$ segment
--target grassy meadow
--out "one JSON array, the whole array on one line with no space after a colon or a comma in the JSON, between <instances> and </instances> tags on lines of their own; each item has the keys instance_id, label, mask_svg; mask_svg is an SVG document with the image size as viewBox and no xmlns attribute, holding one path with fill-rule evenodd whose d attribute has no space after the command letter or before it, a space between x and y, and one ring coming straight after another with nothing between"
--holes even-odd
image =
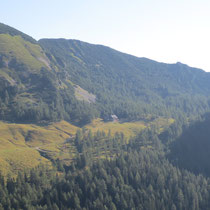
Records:
<instances>
[{"instance_id":1,"label":"grassy meadow","mask_svg":"<svg viewBox=\"0 0 210 210\"><path fill-rule=\"evenodd\" d=\"M78 129L82 129L64 121L62 121L43 126L32 124L19 124L0 121L0 171L4 174L17 174L18 170L23 170L35 167L40 163L47 164L51 164L51 160L59 159L63 161L67 164L69 164L76 154L76 150L73 139ZM156 126L159 132L163 131L163 129L173 123L173 119L158 118L148 122L139 121L135 122L106 122L97 118L83 128L87 130L91 130L94 134L98 131L103 131L108 134L109 132L113 137L116 132L120 133L122 132L127 139L134 136L142 130L151 126Z\"/></svg>"}]
</instances>

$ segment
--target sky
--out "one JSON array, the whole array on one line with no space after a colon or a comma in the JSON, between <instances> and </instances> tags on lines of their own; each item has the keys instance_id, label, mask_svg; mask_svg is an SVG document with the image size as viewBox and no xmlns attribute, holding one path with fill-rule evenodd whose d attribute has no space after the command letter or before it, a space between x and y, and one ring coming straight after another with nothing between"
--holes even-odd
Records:
<instances>
[{"instance_id":1,"label":"sky","mask_svg":"<svg viewBox=\"0 0 210 210\"><path fill-rule=\"evenodd\" d=\"M5 0L1 1L0 14L0 22L11 26L31 36L37 40L43 38L57 38L76 39L95 44L100 44L105 45L120 51L140 57L146 57L160 62L169 63L181 62L193 67L200 68L210 73L210 0L110 0L17 0Z\"/></svg>"}]
</instances>

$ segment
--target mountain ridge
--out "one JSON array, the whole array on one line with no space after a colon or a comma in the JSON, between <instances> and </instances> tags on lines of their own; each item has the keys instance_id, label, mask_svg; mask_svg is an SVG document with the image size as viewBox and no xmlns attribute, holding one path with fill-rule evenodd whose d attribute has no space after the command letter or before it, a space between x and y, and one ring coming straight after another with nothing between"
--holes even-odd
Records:
<instances>
[{"instance_id":1,"label":"mountain ridge","mask_svg":"<svg viewBox=\"0 0 210 210\"><path fill-rule=\"evenodd\" d=\"M38 41L30 41L31 37L17 30L0 23L0 43L4 43L7 48L1 48L0 55L0 73L3 85L0 91L2 98L0 107L4 110L0 116L0 119L21 122L27 122L30 118L30 122L66 120L77 125L88 123L95 118L100 117L106 120L110 119L111 114L116 114L120 119L129 120L138 120L144 118L148 115L159 116L170 116L174 117L178 112L183 113L189 116L197 113L206 112L209 108L210 74L205 72L201 69L193 68L179 62L175 64L167 64L149 59L145 58L141 58L117 51L107 46L92 44L78 40L64 39L42 39ZM94 103L90 104L84 100L76 97L76 85L95 97Z\"/></svg>"},{"instance_id":2,"label":"mountain ridge","mask_svg":"<svg viewBox=\"0 0 210 210\"><path fill-rule=\"evenodd\" d=\"M175 63L160 61L158 61L151 58L144 57L140 57L134 54L126 53L128 52L123 52L115 48L111 47L107 45L92 43L91 43L87 41L77 39L67 38L41 38L37 40L37 42L48 41L46 40L57 41L55 40L61 41L80 42L86 44L88 44L94 46L102 47L107 48L122 54L140 59L147 61L150 61L156 63L170 65L178 65L178 64L189 67L197 71L198 70L203 71L201 72L210 73L206 71L204 71L206 70L198 67L194 67L180 61L174 62Z\"/></svg>"},{"instance_id":3,"label":"mountain ridge","mask_svg":"<svg viewBox=\"0 0 210 210\"><path fill-rule=\"evenodd\" d=\"M8 25L1 23L0 24L0 34L5 34L5 33L9 34L13 36L18 35L22 36L26 41L31 41L29 42L36 44L34 43L38 43L37 42L35 39L28 35L22 32L21 31L9 26L10 25Z\"/></svg>"}]
</instances>

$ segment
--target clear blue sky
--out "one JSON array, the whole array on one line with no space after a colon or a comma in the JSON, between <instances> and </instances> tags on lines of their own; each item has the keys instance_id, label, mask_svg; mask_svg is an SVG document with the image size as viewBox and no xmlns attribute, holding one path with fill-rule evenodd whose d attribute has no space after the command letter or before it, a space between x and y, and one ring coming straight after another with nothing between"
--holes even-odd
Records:
<instances>
[{"instance_id":1,"label":"clear blue sky","mask_svg":"<svg viewBox=\"0 0 210 210\"><path fill-rule=\"evenodd\" d=\"M210 72L210 0L110 0L17 0L6 0L1 2L0 13L0 22L7 24L20 30L30 35L36 39L45 38L60 38L77 39L91 43L102 44L127 53L141 57L146 57L155 60L168 63L182 62L194 67L198 67Z\"/></svg>"}]
</instances>

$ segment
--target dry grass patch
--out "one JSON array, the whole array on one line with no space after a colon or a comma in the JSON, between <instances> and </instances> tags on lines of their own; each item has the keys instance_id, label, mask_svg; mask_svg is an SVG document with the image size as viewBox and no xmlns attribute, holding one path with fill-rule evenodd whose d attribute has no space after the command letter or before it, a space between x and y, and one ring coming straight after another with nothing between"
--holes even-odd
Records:
<instances>
[{"instance_id":1,"label":"dry grass patch","mask_svg":"<svg viewBox=\"0 0 210 210\"><path fill-rule=\"evenodd\" d=\"M117 122L105 122L101 119L94 119L91 123L86 126L85 127L85 128L90 130L95 133L96 132L99 130L99 131L103 131L107 134L110 130L111 135L113 135L117 132L122 132L127 138L135 136L138 133L144 129L149 127L154 126L160 131L158 132L162 132L165 127L167 127L174 122L174 119L158 118L154 119L156 120L152 120L148 122L141 121L129 122L121 122L123 123Z\"/></svg>"},{"instance_id":2,"label":"dry grass patch","mask_svg":"<svg viewBox=\"0 0 210 210\"><path fill-rule=\"evenodd\" d=\"M74 148L66 147L66 141L74 135L77 131L78 127L72 125L64 121L53 123L49 125L45 126L40 126L32 124L22 124L8 123L0 121L0 171L4 174L10 173L12 174L16 174L18 170L22 170L35 167L40 163L49 163L49 160L41 156L39 150L46 150L53 158L57 158L68 159L72 158L74 153L75 153ZM70 153L72 149L72 154Z\"/></svg>"}]
</instances>

